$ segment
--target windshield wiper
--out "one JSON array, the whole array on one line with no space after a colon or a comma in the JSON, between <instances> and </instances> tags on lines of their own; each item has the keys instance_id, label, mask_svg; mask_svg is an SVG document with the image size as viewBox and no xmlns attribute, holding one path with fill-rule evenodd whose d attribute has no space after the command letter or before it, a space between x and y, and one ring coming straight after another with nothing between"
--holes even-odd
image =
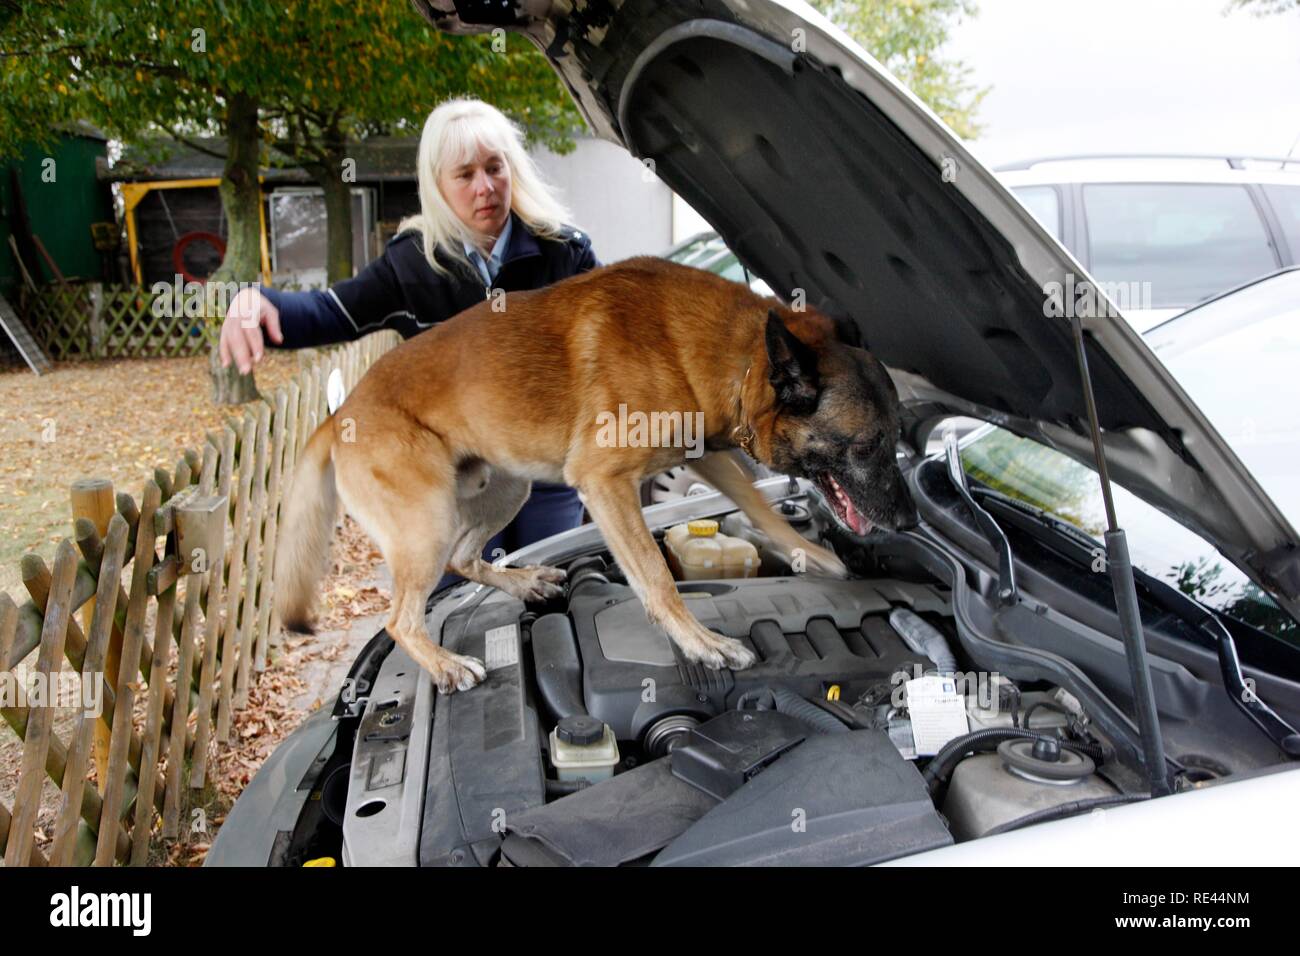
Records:
<instances>
[{"instance_id":1,"label":"windshield wiper","mask_svg":"<svg viewBox=\"0 0 1300 956\"><path fill-rule=\"evenodd\" d=\"M1041 507L983 485L972 488L972 493L982 499L987 499L1028 518L1068 539L1091 557L1101 548L1101 543L1094 537L1062 517Z\"/></svg>"}]
</instances>

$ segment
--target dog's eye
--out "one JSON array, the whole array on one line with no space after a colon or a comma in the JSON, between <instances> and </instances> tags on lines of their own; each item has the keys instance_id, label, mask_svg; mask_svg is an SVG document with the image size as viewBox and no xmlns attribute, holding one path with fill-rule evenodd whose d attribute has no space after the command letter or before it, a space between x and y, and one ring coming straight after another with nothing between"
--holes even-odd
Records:
<instances>
[{"instance_id":1,"label":"dog's eye","mask_svg":"<svg viewBox=\"0 0 1300 956\"><path fill-rule=\"evenodd\" d=\"M868 458L878 449L880 442L878 435L870 438L857 441L852 445L850 450L852 455L859 458Z\"/></svg>"}]
</instances>

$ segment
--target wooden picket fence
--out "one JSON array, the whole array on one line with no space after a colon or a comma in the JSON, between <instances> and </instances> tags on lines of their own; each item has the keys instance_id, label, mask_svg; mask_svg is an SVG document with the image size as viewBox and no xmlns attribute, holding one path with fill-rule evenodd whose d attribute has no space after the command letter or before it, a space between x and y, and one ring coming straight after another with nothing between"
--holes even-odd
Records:
<instances>
[{"instance_id":1,"label":"wooden picket fence","mask_svg":"<svg viewBox=\"0 0 1300 956\"><path fill-rule=\"evenodd\" d=\"M382 332L321 355L293 381L245 410L244 418L208 435L201 454L188 449L173 471L156 470L138 501L101 480L79 481L72 489L75 537L59 543L51 568L36 554L25 555L20 570L30 599L21 604L0 591L0 715L24 742L14 807L0 806L0 851L5 865L143 865L156 839L178 839L187 790L203 789L209 760L217 747L231 746L233 714L247 705L250 684L266 666L268 651L280 631L272 607L274 558L280 507L291 470L305 442L327 413L325 389L330 371L338 367L349 391L374 360L398 342L394 332ZM64 656L84 688L99 688L103 710L78 709L66 740L54 730L53 688L59 685ZM61 791L52 841L43 852L34 835L46 776ZM87 779L93 764L98 787Z\"/></svg>"},{"instance_id":2,"label":"wooden picket fence","mask_svg":"<svg viewBox=\"0 0 1300 956\"><path fill-rule=\"evenodd\" d=\"M194 315L192 307L202 299L194 296L173 301L174 293L168 293L161 302L155 292L143 286L116 286L93 282L50 284L34 292L24 291L19 310L36 341L53 362L113 358L181 357L205 353L209 345L203 317ZM281 286L287 290L297 287L291 284Z\"/></svg>"}]
</instances>

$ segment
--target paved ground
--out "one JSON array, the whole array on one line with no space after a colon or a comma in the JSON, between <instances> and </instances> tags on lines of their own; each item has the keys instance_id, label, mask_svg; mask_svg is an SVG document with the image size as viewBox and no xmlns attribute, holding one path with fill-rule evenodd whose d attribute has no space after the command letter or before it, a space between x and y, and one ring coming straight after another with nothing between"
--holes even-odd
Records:
<instances>
[{"instance_id":1,"label":"paved ground","mask_svg":"<svg viewBox=\"0 0 1300 956\"><path fill-rule=\"evenodd\" d=\"M321 631L306 640L333 658L317 657L307 662L298 673L304 685L304 691L292 700L292 706L306 715L318 707L331 705L356 657L364 645L383 627L388 612L384 611L351 619L346 626L335 630ZM362 586L375 587L391 593L391 579L385 566L380 566L374 576L362 582ZM333 651L335 647L340 649L336 655Z\"/></svg>"}]
</instances>

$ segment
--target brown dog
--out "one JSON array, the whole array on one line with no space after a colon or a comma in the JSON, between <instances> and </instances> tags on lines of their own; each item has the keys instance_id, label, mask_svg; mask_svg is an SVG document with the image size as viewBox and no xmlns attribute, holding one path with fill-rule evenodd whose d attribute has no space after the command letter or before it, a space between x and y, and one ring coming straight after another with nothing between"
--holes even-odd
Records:
<instances>
[{"instance_id":1,"label":"brown dog","mask_svg":"<svg viewBox=\"0 0 1300 956\"><path fill-rule=\"evenodd\" d=\"M280 620L291 629L307 629L336 514L335 485L348 510L376 542L392 572L396 595L386 629L445 693L471 688L486 674L480 661L444 650L429 640L425 627L426 599L445 569L529 601L560 594L564 571L548 567L499 568L481 559L482 548L521 508L535 479L575 486L647 612L690 660L718 667L747 668L755 655L740 642L709 631L691 615L641 514L637 487L644 478L686 461L685 421L702 421L705 457L687 462L735 502L784 554L801 549L808 568L845 574L835 555L803 538L771 510L736 457L721 452L737 445L780 472L815 480L843 527L861 535L874 523L897 528L915 515L894 456L899 427L897 395L884 367L866 352L839 342L833 321L817 311L797 312L716 275L656 258L634 258L536 290L509 293L503 310L489 299L397 347L377 361L339 410L313 433L296 468L277 555L276 582ZM656 418L670 433L612 444L606 424L621 408Z\"/></svg>"}]
</instances>

